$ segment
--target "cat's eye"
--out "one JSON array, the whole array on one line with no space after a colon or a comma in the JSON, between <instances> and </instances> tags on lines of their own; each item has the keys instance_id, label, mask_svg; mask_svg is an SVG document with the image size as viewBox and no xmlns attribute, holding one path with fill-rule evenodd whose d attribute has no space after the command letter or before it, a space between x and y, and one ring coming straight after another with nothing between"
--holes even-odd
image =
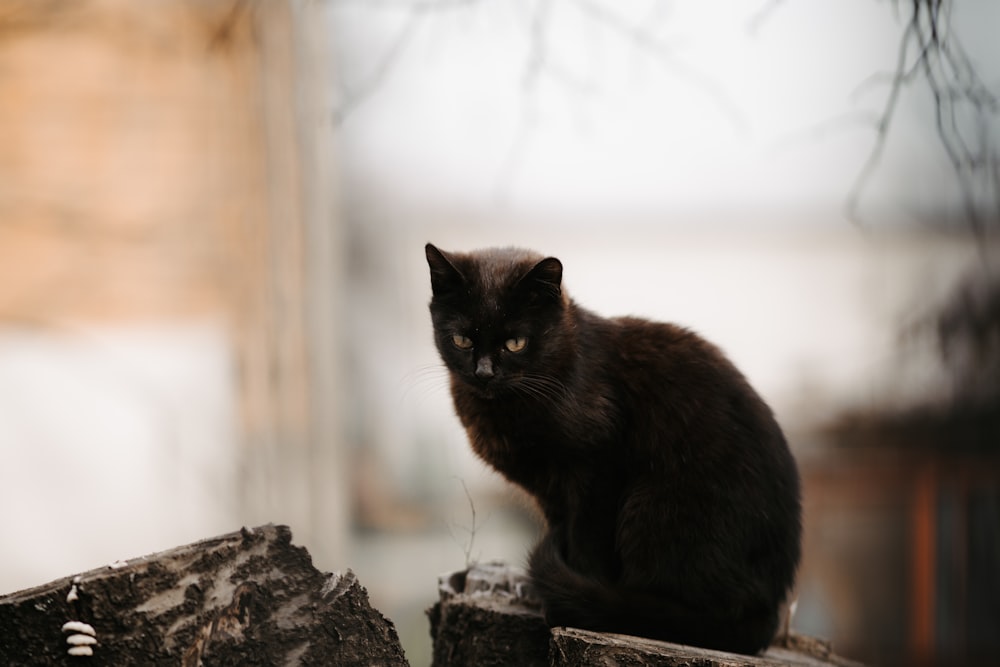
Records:
<instances>
[{"instance_id":1,"label":"cat's eye","mask_svg":"<svg viewBox=\"0 0 1000 667\"><path fill-rule=\"evenodd\" d=\"M506 340L505 345L506 349L511 352L519 352L525 349L527 342L527 337L516 337Z\"/></svg>"},{"instance_id":2,"label":"cat's eye","mask_svg":"<svg viewBox=\"0 0 1000 667\"><path fill-rule=\"evenodd\" d=\"M471 339L465 336L458 334L452 335L452 341L454 345L458 348L463 350L467 350L472 349L473 343Z\"/></svg>"}]
</instances>

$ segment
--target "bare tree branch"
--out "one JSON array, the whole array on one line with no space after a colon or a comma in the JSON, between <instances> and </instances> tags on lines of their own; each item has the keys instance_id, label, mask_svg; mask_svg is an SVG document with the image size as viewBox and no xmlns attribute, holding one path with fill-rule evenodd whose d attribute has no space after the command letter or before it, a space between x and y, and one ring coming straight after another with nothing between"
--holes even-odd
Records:
<instances>
[{"instance_id":1,"label":"bare tree branch","mask_svg":"<svg viewBox=\"0 0 1000 667\"><path fill-rule=\"evenodd\" d=\"M742 112L731 96L716 80L687 63L675 54L673 49L644 27L633 24L607 8L604 4L590 0L574 0L574 4L587 16L609 29L617 33L641 51L655 57L676 76L690 84L709 98L734 127L741 131L746 131L748 124Z\"/></svg>"},{"instance_id":2,"label":"bare tree branch","mask_svg":"<svg viewBox=\"0 0 1000 667\"><path fill-rule=\"evenodd\" d=\"M551 5L551 0L538 0L535 4L528 21L529 42L530 46L521 81L522 100L520 117L513 138L496 179L495 196L498 200L503 200L507 195L511 179L529 147L537 124L537 103L536 99L538 83L542 74L552 65L548 55L546 35Z\"/></svg>"},{"instance_id":3,"label":"bare tree branch","mask_svg":"<svg viewBox=\"0 0 1000 667\"><path fill-rule=\"evenodd\" d=\"M847 201L847 217L854 221L859 221L858 208L863 189L867 184L879 163L887 140L890 124L895 114L901 90L909 77L907 70L907 57L910 41L910 34L918 28L915 16L905 29L899 46L896 69L892 76L889 94L882 112L876 124L876 137L874 145L851 189Z\"/></svg>"},{"instance_id":4,"label":"bare tree branch","mask_svg":"<svg viewBox=\"0 0 1000 667\"><path fill-rule=\"evenodd\" d=\"M334 4L338 6L354 5L372 9L405 10L408 15L402 27L378 61L370 76L357 87L344 93L342 103L333 111L333 121L336 126L342 125L351 114L372 96L383 83L407 46L419 19L432 12L445 10L462 9L478 4L484 0L337 0Z\"/></svg>"},{"instance_id":5,"label":"bare tree branch","mask_svg":"<svg viewBox=\"0 0 1000 667\"><path fill-rule=\"evenodd\" d=\"M342 103L333 111L333 120L335 125L340 126L344 123L348 116L372 96L377 89L382 86L388 74L407 44L420 17L421 12L413 11L408 16L403 26L399 31L387 50L382 56L376 65L371 75L359 86L353 90L344 93Z\"/></svg>"},{"instance_id":6,"label":"bare tree branch","mask_svg":"<svg viewBox=\"0 0 1000 667\"><path fill-rule=\"evenodd\" d=\"M758 32L766 21L769 20L777 8L782 4L784 0L769 0L764 4L750 17L746 24L747 31L754 36Z\"/></svg>"},{"instance_id":7,"label":"bare tree branch","mask_svg":"<svg viewBox=\"0 0 1000 667\"><path fill-rule=\"evenodd\" d=\"M896 116L902 88L922 82L933 101L935 130L940 144L955 172L967 224L982 248L988 225L1000 223L1000 186L993 165L998 161L998 151L989 132L990 125L1000 113L1000 99L982 80L960 41L951 28L952 0L911 0L909 15L900 39L896 67L888 78L883 74L874 75L860 84L856 94L872 85L889 80L889 92L876 125L875 142L850 191L846 206L848 217L857 223L863 192L881 161L891 124ZM911 47L917 47L917 56L911 61L908 55ZM977 136L969 137L969 124ZM893 4L898 12L900 2L896 0ZM994 200L986 205L986 198Z\"/></svg>"},{"instance_id":8,"label":"bare tree branch","mask_svg":"<svg viewBox=\"0 0 1000 667\"><path fill-rule=\"evenodd\" d=\"M854 128L873 129L877 127L880 119L880 114L869 110L855 110L839 114L811 125L801 130L792 132L786 135L777 142L774 148L780 151L788 147L800 144L806 141L815 141L824 139L831 135L835 134Z\"/></svg>"},{"instance_id":9,"label":"bare tree branch","mask_svg":"<svg viewBox=\"0 0 1000 667\"><path fill-rule=\"evenodd\" d=\"M739 107L727 91L715 80L683 60L665 43L643 26L633 24L597 0L573 0L573 4L587 17L616 34L646 54L653 56L675 76L702 92L736 128L742 131L746 129L747 123ZM486 0L337 0L334 6L362 6L373 9L402 10L409 12L408 19L388 49L380 58L371 76L356 89L345 94L345 101L334 113L335 124L342 124L347 116L371 96L382 83L405 48L418 16L440 10L463 9L488 1ZM529 90L543 73L560 82L569 89L578 91L586 89L577 77L554 62L549 53L547 44L549 37L551 0L536 0L533 7L529 30L529 52L525 62L522 86Z\"/></svg>"}]
</instances>

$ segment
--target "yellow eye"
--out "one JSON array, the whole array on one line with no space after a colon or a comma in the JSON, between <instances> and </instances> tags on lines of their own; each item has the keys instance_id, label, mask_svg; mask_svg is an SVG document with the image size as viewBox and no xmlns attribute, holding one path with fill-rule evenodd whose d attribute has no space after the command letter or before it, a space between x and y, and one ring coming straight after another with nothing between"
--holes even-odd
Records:
<instances>
[{"instance_id":1,"label":"yellow eye","mask_svg":"<svg viewBox=\"0 0 1000 667\"><path fill-rule=\"evenodd\" d=\"M505 345L506 349L511 352L519 352L525 349L527 342L527 337L517 337L506 340Z\"/></svg>"},{"instance_id":2,"label":"yellow eye","mask_svg":"<svg viewBox=\"0 0 1000 667\"><path fill-rule=\"evenodd\" d=\"M473 344L472 340L465 336L457 334L452 336L453 344L458 348L464 350L468 350L472 348Z\"/></svg>"}]
</instances>

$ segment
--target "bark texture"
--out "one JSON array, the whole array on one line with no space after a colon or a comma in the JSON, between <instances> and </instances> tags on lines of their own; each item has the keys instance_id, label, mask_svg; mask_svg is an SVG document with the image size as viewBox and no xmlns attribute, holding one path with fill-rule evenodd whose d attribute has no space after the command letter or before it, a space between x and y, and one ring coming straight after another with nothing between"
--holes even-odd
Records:
<instances>
[{"instance_id":1,"label":"bark texture","mask_svg":"<svg viewBox=\"0 0 1000 667\"><path fill-rule=\"evenodd\" d=\"M237 532L57 580L46 585L0 597L0 664L13 666L78 665L181 665L185 667L220 665L407 665L393 624L370 606L366 592L352 572L325 574L314 568L307 550L292 545L288 527L269 525ZM70 656L68 638L86 645L88 635L95 639L91 657ZM70 621L86 624L67 626Z\"/></svg>"}]
</instances>

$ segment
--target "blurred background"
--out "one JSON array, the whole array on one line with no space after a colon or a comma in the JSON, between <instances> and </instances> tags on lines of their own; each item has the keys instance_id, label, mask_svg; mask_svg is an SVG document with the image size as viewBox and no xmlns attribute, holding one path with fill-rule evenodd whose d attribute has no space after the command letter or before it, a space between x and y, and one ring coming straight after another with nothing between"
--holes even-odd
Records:
<instances>
[{"instance_id":1,"label":"blurred background","mask_svg":"<svg viewBox=\"0 0 1000 667\"><path fill-rule=\"evenodd\" d=\"M322 570L355 569L378 609L395 621L411 663L428 664L431 645L423 610L435 601L437 574L498 557L520 565L541 528L530 502L470 455L431 341L424 242L452 250L519 244L563 259L567 288L577 301L605 315L633 314L685 324L721 346L771 404L789 437L803 476L806 531L795 629L832 639L839 653L875 664L975 664L1000 649L1000 189L1000 51L995 38L1000 6L987 0L837 1L383 0L1 1L0 22L0 593L250 525L285 522Z\"/></svg>"}]
</instances>

